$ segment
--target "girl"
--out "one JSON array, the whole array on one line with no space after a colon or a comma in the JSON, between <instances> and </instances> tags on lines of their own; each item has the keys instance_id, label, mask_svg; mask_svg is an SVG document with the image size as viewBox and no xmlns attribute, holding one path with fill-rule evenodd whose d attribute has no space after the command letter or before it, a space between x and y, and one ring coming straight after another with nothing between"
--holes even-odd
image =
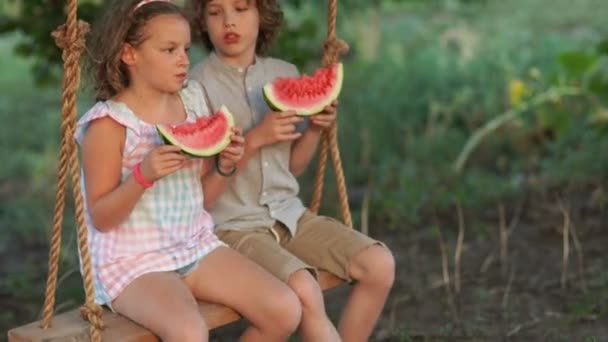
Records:
<instances>
[{"instance_id":1,"label":"girl","mask_svg":"<svg viewBox=\"0 0 608 342\"><path fill-rule=\"evenodd\" d=\"M235 121L247 131L244 155L239 161L236 173L230 177L213 177L205 180L205 202L216 222L216 232L221 239L262 266L284 282L297 294L302 306L301 334L305 341L367 341L381 312L393 282L395 269L393 256L383 244L347 227L332 218L316 215L307 210L298 197L299 185L296 178L305 170L315 152L322 129L330 126L336 119L335 104L326 108L324 113L313 116L309 122L304 122L292 112L271 112L265 102L262 93L263 86L277 77L295 77L299 73L292 64L272 58L263 57L280 27L282 16L277 0L191 0L192 25L211 53L210 57L192 69L190 77L201 82L210 95L211 107L217 109L223 102L236 113ZM324 269L346 280L356 281L346 305L337 331L326 316L321 289L314 277L317 269Z\"/></svg>"},{"instance_id":2,"label":"girl","mask_svg":"<svg viewBox=\"0 0 608 342\"><path fill-rule=\"evenodd\" d=\"M166 0L118 0L113 2L89 40L90 64L98 102L79 120L75 137L82 148L82 154L87 221L94 276L96 301L148 328L164 341L208 341L208 330L197 309L196 299L226 304L246 317L252 325L242 335L243 341L283 341L298 327L301 311L297 298L291 290L255 264L224 245L212 232L213 221L203 207L202 179L229 174L243 154L244 139L236 129L230 146L219 155L216 168L204 168L202 159L189 159L173 146L163 145L154 124L176 124L193 121L199 116L208 113L202 89L197 82L186 82L189 60L187 54L190 43L190 31L188 23L180 9Z\"/></svg>"}]
</instances>

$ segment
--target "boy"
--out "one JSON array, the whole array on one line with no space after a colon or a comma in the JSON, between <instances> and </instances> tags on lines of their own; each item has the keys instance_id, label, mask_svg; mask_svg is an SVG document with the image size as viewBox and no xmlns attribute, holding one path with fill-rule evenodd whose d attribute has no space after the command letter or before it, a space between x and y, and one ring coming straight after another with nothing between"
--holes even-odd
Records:
<instances>
[{"instance_id":1,"label":"boy","mask_svg":"<svg viewBox=\"0 0 608 342\"><path fill-rule=\"evenodd\" d=\"M292 64L263 56L276 35L282 20L282 13L276 0L191 0L194 32L200 35L211 54L207 59L193 68L190 77L203 83L214 112L224 103L234 114L237 126L244 128L246 141L244 156L232 170L223 170L205 182L205 207L210 210L216 223L216 233L224 242L256 262L289 285L301 301L302 309L301 333L304 341L367 341L380 315L394 279L394 260L389 250L381 243L345 226L334 219L313 214L305 208L298 196L299 187L296 177L303 173L313 156L322 130L330 126L336 119L336 102L306 122L292 112L272 112L263 100L262 86L278 77L298 76L298 72ZM325 312L322 291L315 279L316 269L323 269L355 284L342 315L338 330L330 322Z\"/></svg>"}]
</instances>

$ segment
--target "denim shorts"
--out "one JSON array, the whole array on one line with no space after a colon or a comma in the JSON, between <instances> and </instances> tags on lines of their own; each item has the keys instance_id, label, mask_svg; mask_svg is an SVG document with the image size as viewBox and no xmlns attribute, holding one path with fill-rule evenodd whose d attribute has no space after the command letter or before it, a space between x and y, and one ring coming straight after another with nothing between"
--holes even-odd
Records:
<instances>
[{"instance_id":1,"label":"denim shorts","mask_svg":"<svg viewBox=\"0 0 608 342\"><path fill-rule=\"evenodd\" d=\"M174 271L175 272L182 277L184 277L192 273L196 269L200 262L200 259L198 259L194 261L193 262Z\"/></svg>"}]
</instances>

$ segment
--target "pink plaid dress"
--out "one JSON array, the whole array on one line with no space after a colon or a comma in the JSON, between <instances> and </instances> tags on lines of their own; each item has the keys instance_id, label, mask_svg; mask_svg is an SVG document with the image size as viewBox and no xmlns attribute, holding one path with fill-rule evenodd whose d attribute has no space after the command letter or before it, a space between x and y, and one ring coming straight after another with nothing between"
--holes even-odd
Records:
<instances>
[{"instance_id":1,"label":"pink plaid dress","mask_svg":"<svg viewBox=\"0 0 608 342\"><path fill-rule=\"evenodd\" d=\"M108 232L102 233L95 228L85 207L90 250L94 274L95 292L95 301L99 304L110 304L128 284L145 273L164 271L176 271L196 262L217 247L224 244L213 234L213 222L211 217L203 208L203 195L200 177L202 169L202 159L189 159L186 165L178 171L155 182L154 186L146 190L141 198L125 221ZM148 152L163 143L154 126L139 120L124 103L106 101L97 103L79 120L75 135L77 142L81 143L85 132L90 122L96 119L107 116L126 127L126 139L122 159L121 177L123 181L131 175L134 165L142 161ZM198 83L191 81L180 93L187 112L187 121L193 122L200 115L204 115L208 112L202 89ZM86 198L85 187L82 183L83 194Z\"/></svg>"}]
</instances>

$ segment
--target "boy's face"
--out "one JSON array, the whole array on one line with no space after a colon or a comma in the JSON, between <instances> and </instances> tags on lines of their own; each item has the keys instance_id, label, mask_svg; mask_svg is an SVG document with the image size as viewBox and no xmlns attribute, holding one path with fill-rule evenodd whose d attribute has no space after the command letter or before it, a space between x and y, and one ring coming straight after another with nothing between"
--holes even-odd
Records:
<instances>
[{"instance_id":1,"label":"boy's face","mask_svg":"<svg viewBox=\"0 0 608 342\"><path fill-rule=\"evenodd\" d=\"M255 0L209 0L204 10L204 19L209 36L215 50L219 57L228 62L240 65L246 65L252 62L255 54L255 50L259 29L259 15Z\"/></svg>"}]
</instances>

